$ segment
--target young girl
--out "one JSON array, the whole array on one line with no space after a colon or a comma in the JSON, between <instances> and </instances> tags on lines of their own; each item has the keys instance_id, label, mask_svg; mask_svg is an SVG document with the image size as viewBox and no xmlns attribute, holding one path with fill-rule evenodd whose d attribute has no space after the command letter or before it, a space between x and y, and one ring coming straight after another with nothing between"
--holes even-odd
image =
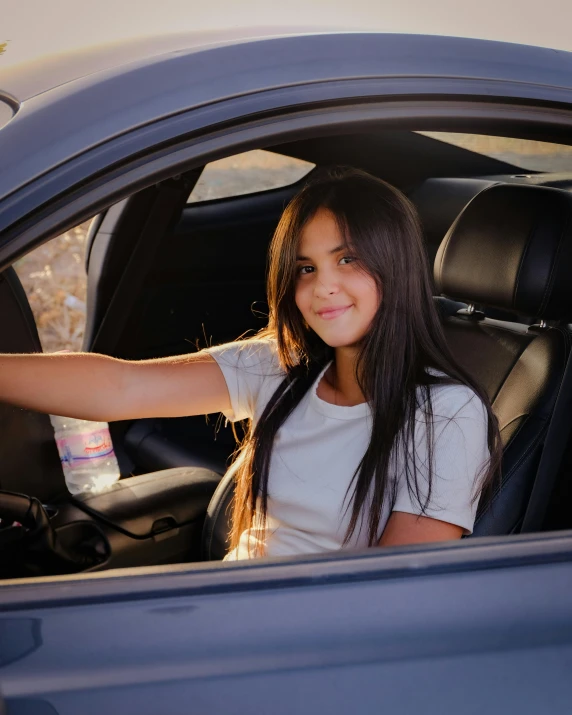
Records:
<instances>
[{"instance_id":1,"label":"young girl","mask_svg":"<svg viewBox=\"0 0 572 715\"><path fill-rule=\"evenodd\" d=\"M341 549L449 540L471 533L479 496L490 487L501 461L498 427L485 393L454 360L446 344L434 303L419 221L411 203L397 189L359 170L332 170L311 181L286 207L271 244L268 282L269 324L259 335L189 355L134 362L89 353L0 355L0 399L25 407L53 414L104 421L222 412L231 421L250 419L250 429L232 467L236 482L229 559L312 553Z\"/></svg>"}]
</instances>

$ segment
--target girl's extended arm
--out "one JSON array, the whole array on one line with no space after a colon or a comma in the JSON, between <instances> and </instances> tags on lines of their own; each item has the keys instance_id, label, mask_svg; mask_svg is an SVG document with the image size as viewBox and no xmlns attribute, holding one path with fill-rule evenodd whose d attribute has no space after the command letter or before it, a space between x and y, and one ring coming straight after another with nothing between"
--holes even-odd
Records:
<instances>
[{"instance_id":1,"label":"girl's extended arm","mask_svg":"<svg viewBox=\"0 0 572 715\"><path fill-rule=\"evenodd\" d=\"M97 421L111 421L152 417L172 417L212 413L230 409L230 398L222 372L212 357L204 353L140 361L128 361L91 353L47 354L0 354L0 401L41 412Z\"/></svg>"}]
</instances>

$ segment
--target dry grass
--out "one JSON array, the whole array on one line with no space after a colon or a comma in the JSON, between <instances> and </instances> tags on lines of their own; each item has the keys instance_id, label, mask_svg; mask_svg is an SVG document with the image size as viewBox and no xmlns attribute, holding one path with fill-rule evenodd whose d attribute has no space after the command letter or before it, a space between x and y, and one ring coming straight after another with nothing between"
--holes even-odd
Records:
<instances>
[{"instance_id":1,"label":"dry grass","mask_svg":"<svg viewBox=\"0 0 572 715\"><path fill-rule=\"evenodd\" d=\"M44 244L16 262L14 266L26 292L35 318L44 352L66 349L76 351L81 349L85 320L86 285L85 262L86 238L89 222L87 222Z\"/></svg>"}]
</instances>

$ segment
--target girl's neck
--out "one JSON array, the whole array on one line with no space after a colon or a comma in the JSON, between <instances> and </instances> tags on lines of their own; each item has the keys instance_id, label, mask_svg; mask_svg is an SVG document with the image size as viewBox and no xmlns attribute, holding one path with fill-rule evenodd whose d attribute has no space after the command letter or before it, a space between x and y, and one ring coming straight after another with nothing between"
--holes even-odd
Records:
<instances>
[{"instance_id":1,"label":"girl's neck","mask_svg":"<svg viewBox=\"0 0 572 715\"><path fill-rule=\"evenodd\" d=\"M364 396L355 378L354 372L357 355L357 348L336 348L334 360L326 372L318 388L318 396L326 401L342 406L352 406L366 402Z\"/></svg>"}]
</instances>

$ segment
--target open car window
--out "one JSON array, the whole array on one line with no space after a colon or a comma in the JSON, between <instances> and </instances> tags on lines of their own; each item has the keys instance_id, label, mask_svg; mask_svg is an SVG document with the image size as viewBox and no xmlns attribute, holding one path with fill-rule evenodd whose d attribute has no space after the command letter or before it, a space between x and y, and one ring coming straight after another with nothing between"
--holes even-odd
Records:
<instances>
[{"instance_id":1,"label":"open car window","mask_svg":"<svg viewBox=\"0 0 572 715\"><path fill-rule=\"evenodd\" d=\"M97 228L88 232L88 221L34 250L14 264L32 307L44 351L86 349L130 360L156 359L193 352L199 344L220 345L261 328L266 314L265 280L268 243L287 201L311 170L330 161L368 167L381 178L417 188L410 195L420 214L427 242L436 248L464 206L484 188L493 183L533 184L509 163L500 167L505 173L490 177L489 147L512 141L511 148L525 156L531 142L478 135L454 135L459 145L441 139L446 133L378 132L323 137L293 145L272 144L273 150L257 150L232 155L216 161L201 160L202 176L191 192L190 174L178 174L146 188L111 207ZM192 416L135 421L110 427L121 470L120 496L87 505L94 523L122 533L102 568L163 563L191 563L222 558L227 546L223 543L203 551L203 520L209 503L236 451L236 437L227 425L208 424L203 416ZM27 475L14 457L14 483L23 493L37 494ZM66 503L57 511L57 528L68 528L76 514ZM86 316L94 319L96 343L81 342ZM124 293L116 293L125 264L135 268ZM515 354L530 338L522 335L521 324L513 323ZM191 473L197 465L210 471L208 488ZM86 243L91 257L88 291L84 263ZM126 497L134 488L146 498L135 502ZM546 145L546 153L559 157L560 145ZM38 482L44 484L45 465L38 460ZM256 193L247 200L208 202ZM156 543L155 529L173 533ZM491 319L506 322L507 316L497 311ZM569 516L564 513L558 524L569 526ZM295 152L303 160L282 154L281 150ZM13 442L21 452L24 437ZM44 440L53 448L53 433ZM549 183L549 177L535 177L541 183ZM22 427L19 434L36 436ZM458 310L457 303L442 310Z\"/></svg>"},{"instance_id":2,"label":"open car window","mask_svg":"<svg viewBox=\"0 0 572 715\"><path fill-rule=\"evenodd\" d=\"M316 166L310 162L264 150L252 150L209 163L205 168L189 197L189 203L193 203L244 195L284 187L295 183L308 174Z\"/></svg>"}]
</instances>

